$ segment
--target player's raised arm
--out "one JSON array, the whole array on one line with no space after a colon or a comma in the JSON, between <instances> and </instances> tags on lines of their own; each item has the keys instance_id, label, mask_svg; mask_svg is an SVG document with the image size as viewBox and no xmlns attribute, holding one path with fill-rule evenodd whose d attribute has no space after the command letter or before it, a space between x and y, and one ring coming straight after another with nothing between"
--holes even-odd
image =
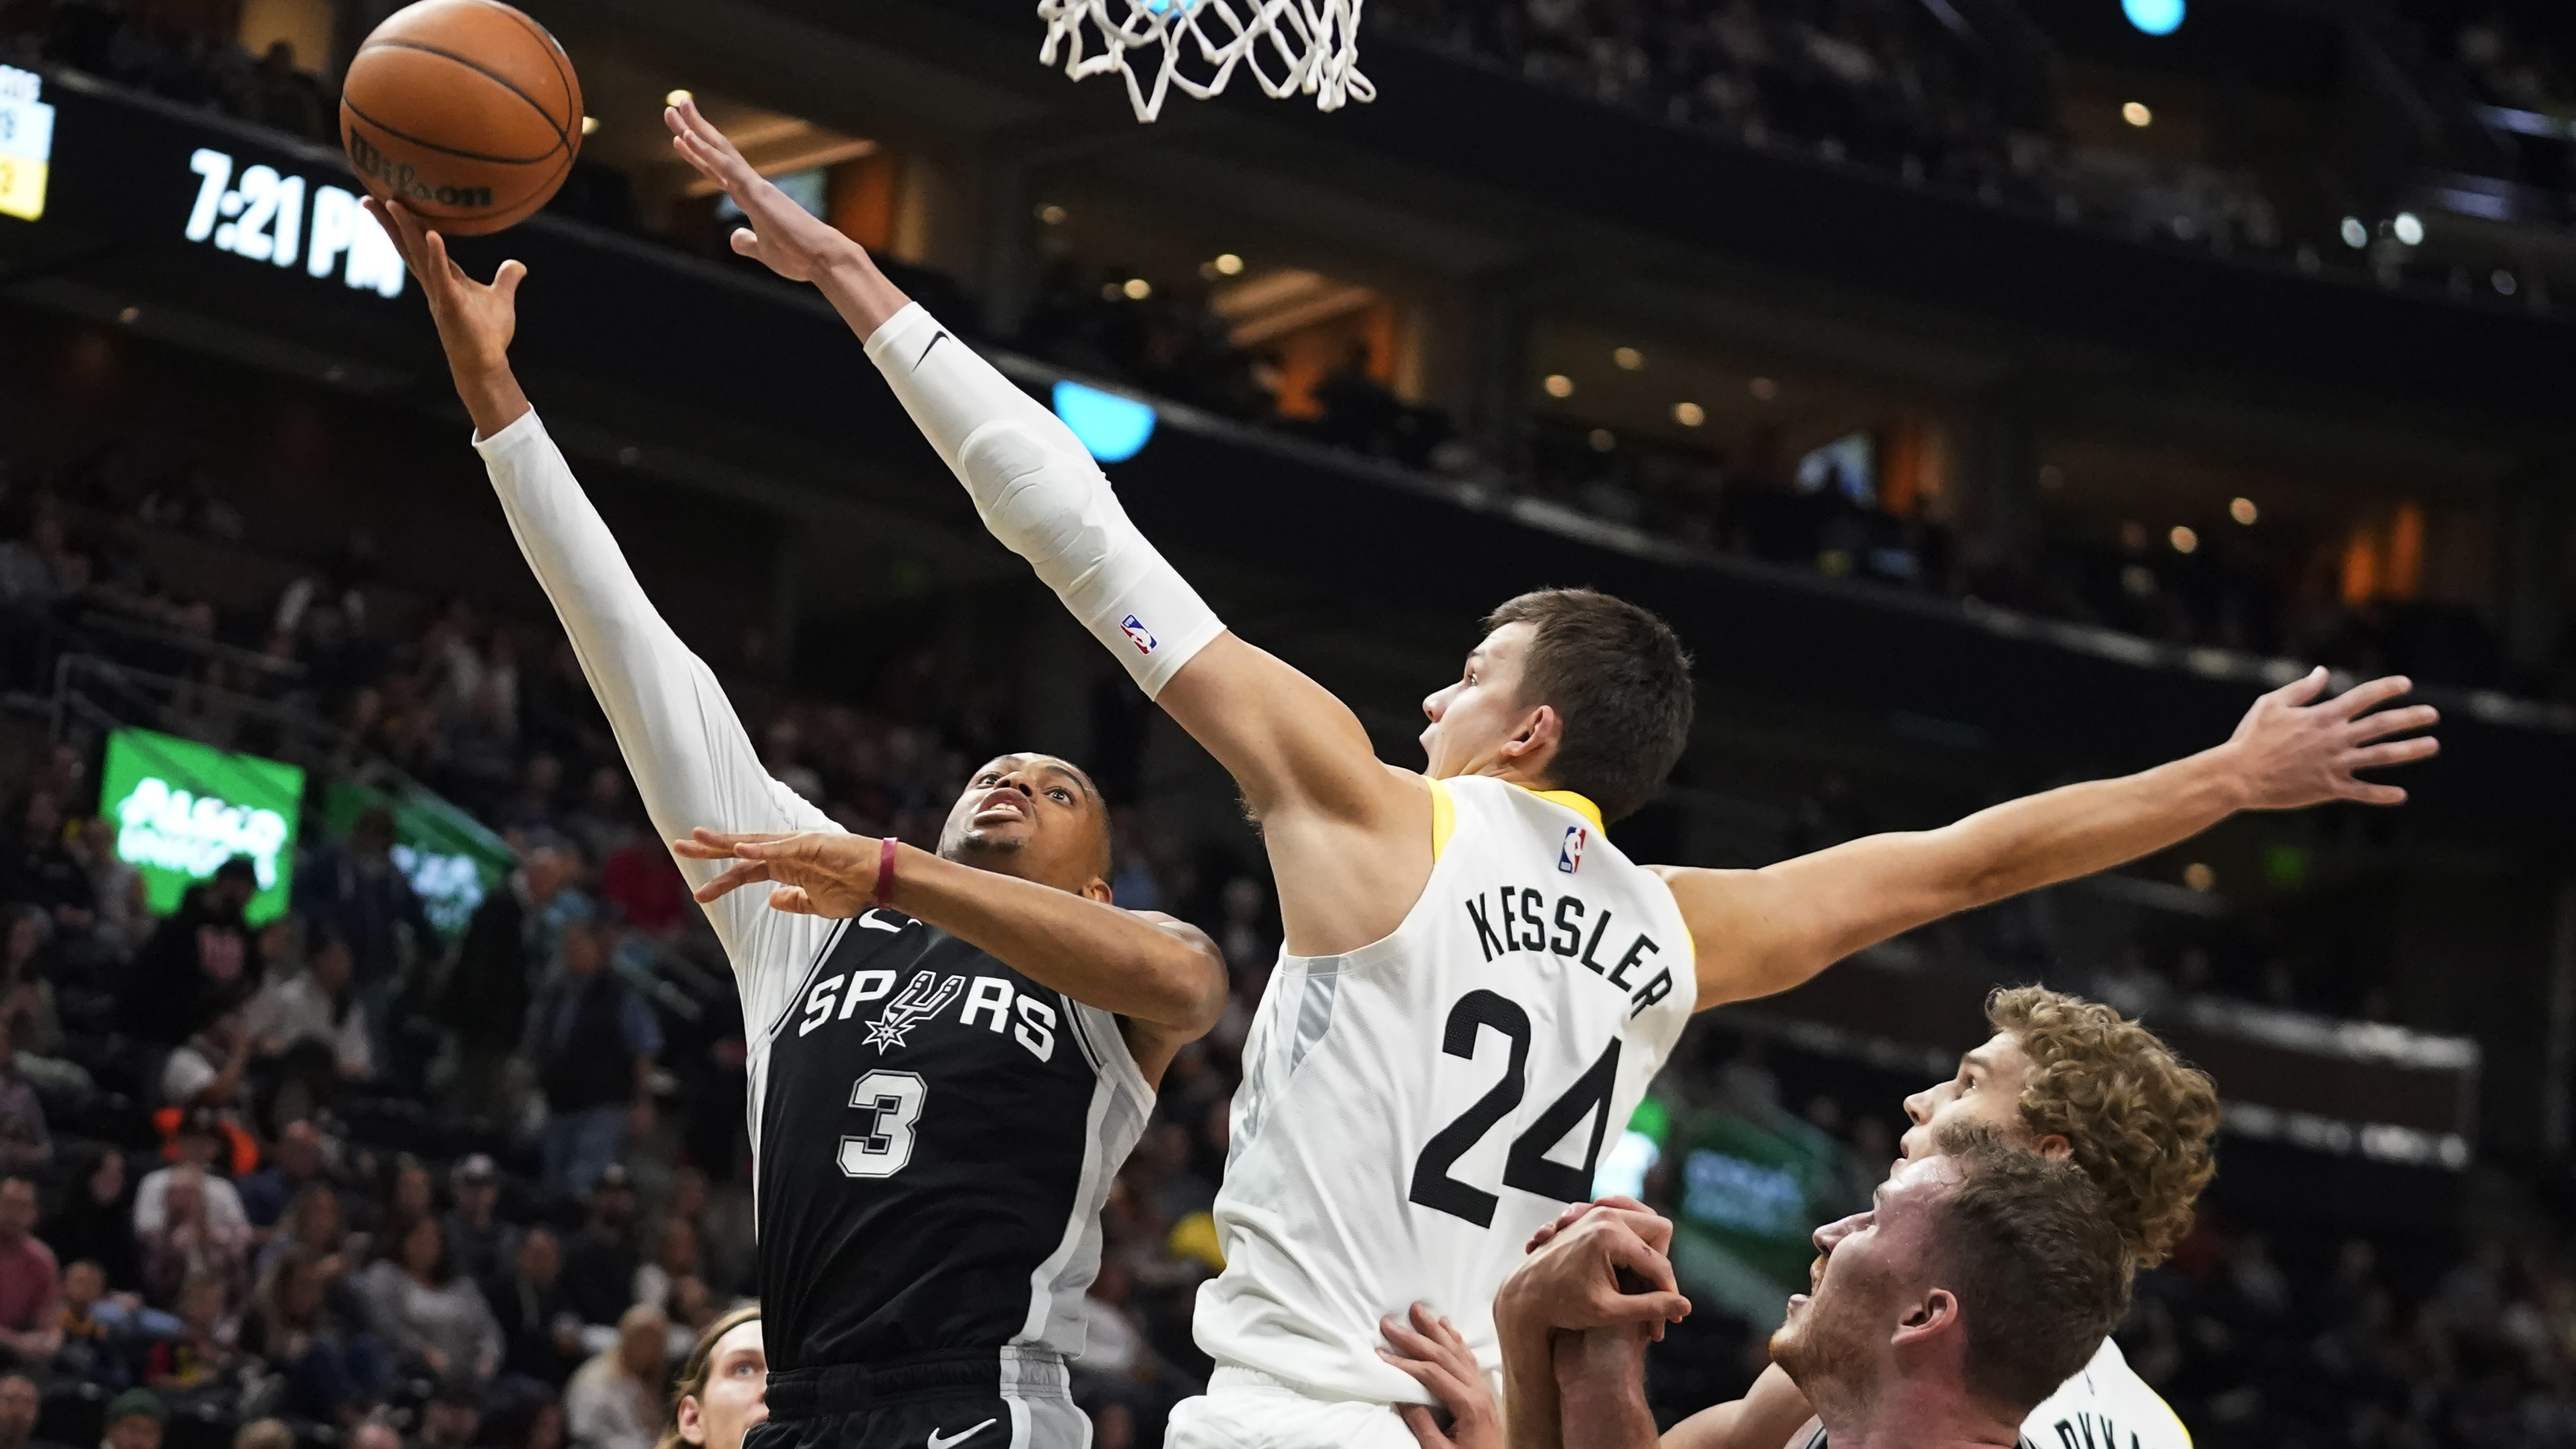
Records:
<instances>
[{"instance_id":1,"label":"player's raised arm","mask_svg":"<svg viewBox=\"0 0 2576 1449\"><path fill-rule=\"evenodd\" d=\"M656 827L668 839L701 824L755 831L835 829L822 813L770 779L712 672L686 647L652 606L611 535L546 432L510 368L507 351L515 331L515 292L526 271L517 261L504 262L490 285L474 282L450 259L442 239L397 202L388 208L365 202L392 235L429 301L457 388L476 427L476 440L515 538L566 628L585 675L601 703ZM765 961L805 961L794 942L822 932L812 920L779 915L748 899L717 906L710 914L739 973ZM708 864L682 862L699 885L717 872Z\"/></svg>"},{"instance_id":2,"label":"player's raised arm","mask_svg":"<svg viewBox=\"0 0 2576 1449\"><path fill-rule=\"evenodd\" d=\"M1295 900L1283 903L1290 939L1303 951L1349 950L1393 928L1429 872L1430 797L1418 779L1379 763L1364 728L1347 706L1298 671L1230 634L1202 599L1130 522L1099 467L1070 429L891 285L859 245L809 214L756 172L690 101L665 112L677 152L729 194L753 225L734 232L731 246L791 279L815 283L850 325L930 443L965 486L988 530L1025 560L1154 700L1230 770L1273 845L1347 864L1350 888L1320 897L1363 904L1356 923L1302 919L1345 914ZM1420 857L1399 862L1371 859L1372 840L1395 840ZM1308 825L1321 825L1333 841L1298 842ZM1389 902L1373 902L1382 880Z\"/></svg>"},{"instance_id":3,"label":"player's raised arm","mask_svg":"<svg viewBox=\"0 0 2576 1449\"><path fill-rule=\"evenodd\" d=\"M682 859L730 864L694 892L701 903L713 903L752 885L771 888L750 894L779 912L846 920L883 905L946 931L1054 990L1131 1022L1131 1048L1149 1083L1156 1083L1180 1047L1209 1031L1226 1008L1228 979L1222 954L1204 931L1165 914L1123 910L1109 903L1105 882L1084 894L960 863L912 846L837 831L771 835L729 834L702 829L671 844Z\"/></svg>"},{"instance_id":4,"label":"player's raised arm","mask_svg":"<svg viewBox=\"0 0 2576 1449\"><path fill-rule=\"evenodd\" d=\"M2184 841L2240 811L2299 809L2339 799L2387 806L2404 802L2403 789L2362 780L2355 772L2420 761L2438 752L2432 737L2390 738L2438 722L2430 706L2381 709L2412 688L2405 678L2375 679L2333 699L2318 699L2328 676L2323 669L2258 699L2226 744L2136 775L2067 786L1987 809L1939 830L1869 836L1756 871L1663 869L1698 946L1699 1009L1787 990L1853 952L1926 923L2026 891L2102 871Z\"/></svg>"}]
</instances>

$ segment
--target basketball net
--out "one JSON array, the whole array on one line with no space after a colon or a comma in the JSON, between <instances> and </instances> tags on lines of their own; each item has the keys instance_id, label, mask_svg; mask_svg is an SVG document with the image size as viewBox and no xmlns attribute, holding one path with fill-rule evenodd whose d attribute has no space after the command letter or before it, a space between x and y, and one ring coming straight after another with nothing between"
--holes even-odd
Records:
<instances>
[{"instance_id":1,"label":"basketball net","mask_svg":"<svg viewBox=\"0 0 2576 1449\"><path fill-rule=\"evenodd\" d=\"M1239 62L1272 100L1300 93L1315 95L1318 109L1330 113L1350 100L1372 101L1375 87L1357 68L1358 32L1363 0L1039 0L1038 14L1049 26L1040 61L1052 67L1062 45L1066 75L1077 80L1114 71L1123 77L1139 121L1154 122L1171 88L1203 100L1223 90Z\"/></svg>"}]
</instances>

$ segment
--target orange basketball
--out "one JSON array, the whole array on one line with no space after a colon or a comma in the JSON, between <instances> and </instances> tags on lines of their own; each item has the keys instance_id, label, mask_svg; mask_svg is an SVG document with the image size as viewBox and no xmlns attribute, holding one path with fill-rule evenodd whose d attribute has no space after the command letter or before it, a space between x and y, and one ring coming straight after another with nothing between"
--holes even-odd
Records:
<instances>
[{"instance_id":1,"label":"orange basketball","mask_svg":"<svg viewBox=\"0 0 2576 1449\"><path fill-rule=\"evenodd\" d=\"M385 19L359 48L346 73L341 110L344 147L361 182L378 199L400 199L430 226L449 233L482 234L509 227L542 207L565 181L581 141L582 97L570 59L552 36L531 18L498 0L419 0Z\"/></svg>"}]
</instances>

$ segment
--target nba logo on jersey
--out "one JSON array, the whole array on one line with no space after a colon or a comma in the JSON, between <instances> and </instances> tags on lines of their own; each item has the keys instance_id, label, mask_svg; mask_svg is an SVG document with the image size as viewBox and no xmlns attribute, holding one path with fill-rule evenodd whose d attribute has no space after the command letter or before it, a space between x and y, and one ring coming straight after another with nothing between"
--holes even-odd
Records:
<instances>
[{"instance_id":1,"label":"nba logo on jersey","mask_svg":"<svg viewBox=\"0 0 2576 1449\"><path fill-rule=\"evenodd\" d=\"M1158 642L1142 623L1138 616L1129 613L1122 621L1121 626L1124 632L1143 654L1150 654L1157 647Z\"/></svg>"},{"instance_id":2,"label":"nba logo on jersey","mask_svg":"<svg viewBox=\"0 0 2576 1449\"><path fill-rule=\"evenodd\" d=\"M1568 826L1563 837L1557 867L1562 873L1573 874L1579 870L1585 848L1588 842L1588 830L1581 826Z\"/></svg>"}]
</instances>

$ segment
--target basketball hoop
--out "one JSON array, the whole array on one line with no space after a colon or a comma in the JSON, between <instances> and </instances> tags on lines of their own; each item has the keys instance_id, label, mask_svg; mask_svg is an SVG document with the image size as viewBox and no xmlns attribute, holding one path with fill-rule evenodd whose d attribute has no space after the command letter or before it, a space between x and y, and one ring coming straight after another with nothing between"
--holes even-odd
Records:
<instances>
[{"instance_id":1,"label":"basketball hoop","mask_svg":"<svg viewBox=\"0 0 2576 1449\"><path fill-rule=\"evenodd\" d=\"M1040 61L1052 67L1062 44L1066 75L1076 80L1112 72L1122 75L1139 121L1154 122L1171 87L1202 100L1221 92L1240 62L1272 100L1300 93L1315 95L1318 109L1330 113L1350 100L1372 101L1375 87L1356 67L1361 0L1039 0L1038 14L1049 26ZM1151 70L1150 87L1139 70Z\"/></svg>"}]
</instances>

